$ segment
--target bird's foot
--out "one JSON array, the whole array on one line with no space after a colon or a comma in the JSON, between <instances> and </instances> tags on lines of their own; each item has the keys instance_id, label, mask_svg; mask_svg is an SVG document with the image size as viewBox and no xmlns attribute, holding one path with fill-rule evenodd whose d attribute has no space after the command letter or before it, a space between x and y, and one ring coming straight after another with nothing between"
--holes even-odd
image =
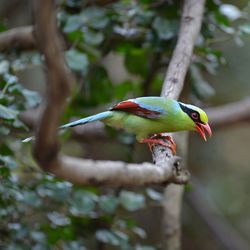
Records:
<instances>
[{"instance_id":1,"label":"bird's foot","mask_svg":"<svg viewBox=\"0 0 250 250\"><path fill-rule=\"evenodd\" d=\"M152 152L154 145L161 145L167 147L171 149L173 153L173 155L176 155L176 145L174 141L171 136L168 136L161 133L157 134L155 134L149 138L146 138L139 142L142 143L148 143L149 148L151 152Z\"/></svg>"}]
</instances>

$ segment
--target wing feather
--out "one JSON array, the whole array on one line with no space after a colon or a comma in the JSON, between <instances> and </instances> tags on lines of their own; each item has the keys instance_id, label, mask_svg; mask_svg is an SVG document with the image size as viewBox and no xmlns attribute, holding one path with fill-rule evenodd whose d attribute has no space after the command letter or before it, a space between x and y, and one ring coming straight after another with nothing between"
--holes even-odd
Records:
<instances>
[{"instance_id":1,"label":"wing feather","mask_svg":"<svg viewBox=\"0 0 250 250\"><path fill-rule=\"evenodd\" d=\"M127 112L142 117L152 119L156 119L161 117L162 113L161 109L155 108L151 105L150 105L136 101L136 99L129 99L131 100L123 101L117 104L110 108L110 110Z\"/></svg>"}]
</instances>

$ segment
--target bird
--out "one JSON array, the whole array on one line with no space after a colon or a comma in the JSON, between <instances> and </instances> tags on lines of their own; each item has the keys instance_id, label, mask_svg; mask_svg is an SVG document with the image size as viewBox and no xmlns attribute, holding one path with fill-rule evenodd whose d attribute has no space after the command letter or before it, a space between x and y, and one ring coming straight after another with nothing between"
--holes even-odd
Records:
<instances>
[{"instance_id":1,"label":"bird","mask_svg":"<svg viewBox=\"0 0 250 250\"><path fill-rule=\"evenodd\" d=\"M112 106L109 110L71 122L70 122L59 127L59 129L64 129L89 123L100 121L106 125L115 128L124 130L135 135L138 142L143 143L148 143L150 150L156 145L161 145L170 148L175 155L176 153L176 145L172 138L168 135L163 134L167 132L188 131L197 131L205 141L207 140L206 133L207 133L209 137L212 136L212 132L208 122L208 117L204 110L191 104L186 104L170 98L154 96L150 96L148 97L140 97L119 102L119 103Z\"/></svg>"}]
</instances>

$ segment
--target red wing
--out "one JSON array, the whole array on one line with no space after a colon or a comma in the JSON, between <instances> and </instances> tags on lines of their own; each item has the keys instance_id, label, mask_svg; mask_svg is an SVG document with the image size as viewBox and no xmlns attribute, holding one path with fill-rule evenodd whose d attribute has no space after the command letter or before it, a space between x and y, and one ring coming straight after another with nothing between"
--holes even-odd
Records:
<instances>
[{"instance_id":1,"label":"red wing","mask_svg":"<svg viewBox=\"0 0 250 250\"><path fill-rule=\"evenodd\" d=\"M129 100L128 101L124 101L119 103L118 104L113 106L110 110L121 111L122 111L134 114L141 117L152 119L159 118L161 114L161 112L151 110L145 107L141 107L139 104Z\"/></svg>"}]
</instances>

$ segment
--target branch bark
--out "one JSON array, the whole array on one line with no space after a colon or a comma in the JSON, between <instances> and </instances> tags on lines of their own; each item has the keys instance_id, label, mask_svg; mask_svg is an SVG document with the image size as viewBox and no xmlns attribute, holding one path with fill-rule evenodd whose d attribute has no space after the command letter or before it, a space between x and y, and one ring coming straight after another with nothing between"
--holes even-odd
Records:
<instances>
[{"instance_id":1,"label":"branch bark","mask_svg":"<svg viewBox=\"0 0 250 250\"><path fill-rule=\"evenodd\" d=\"M54 167L59 165L60 161L58 157L59 148L59 144L57 140L57 130L60 118L63 112L70 89L71 76L65 64L62 51L62 47L58 32L57 30L54 9L55 8L53 0L37 0L34 2L35 22L35 34L37 45L40 51L44 56L48 71L47 73L48 79L48 90L46 104L41 118L36 136L36 139L34 149L34 156L37 161L44 170L51 171Z\"/></svg>"},{"instance_id":2,"label":"branch bark","mask_svg":"<svg viewBox=\"0 0 250 250\"><path fill-rule=\"evenodd\" d=\"M248 97L244 99L239 101L216 107L206 109L209 119L209 121L212 127L222 127L234 124L241 121L249 121L250 119L250 97Z\"/></svg>"},{"instance_id":3,"label":"branch bark","mask_svg":"<svg viewBox=\"0 0 250 250\"><path fill-rule=\"evenodd\" d=\"M173 158L167 165L161 166L156 166L150 163L134 164L129 164L124 162L114 161L103 161L85 160L67 156L61 156L57 166L53 167L50 172L54 174L58 177L60 177L76 184L85 185L112 186L122 187L123 186L143 186L151 184L165 185L169 183L185 183L187 180L185 176L178 174L179 170L177 166L179 165L179 158L177 157Z\"/></svg>"},{"instance_id":4,"label":"branch bark","mask_svg":"<svg viewBox=\"0 0 250 250\"><path fill-rule=\"evenodd\" d=\"M16 49L31 49L35 48L35 40L33 34L33 27L31 26L26 26L24 27L20 27L11 29L7 31L0 33L0 52L1 52L15 48Z\"/></svg>"},{"instance_id":5,"label":"branch bark","mask_svg":"<svg viewBox=\"0 0 250 250\"><path fill-rule=\"evenodd\" d=\"M201 26L205 2L205 0L186 0L184 3L179 34L178 40L166 74L161 95L174 99L178 99L183 87L185 78L192 56L194 45L200 30ZM181 226L180 217L183 187L178 187L174 185L170 185L165 189L164 198L162 202L164 218L163 217L164 227L164 243L167 250L177 250L181 248ZM173 157L172 152L167 149L169 157L165 157L159 148L156 148L153 154L160 155L165 158L165 163ZM186 153L187 147L183 147L181 154L182 158ZM179 143L186 144L184 136Z\"/></svg>"}]
</instances>

